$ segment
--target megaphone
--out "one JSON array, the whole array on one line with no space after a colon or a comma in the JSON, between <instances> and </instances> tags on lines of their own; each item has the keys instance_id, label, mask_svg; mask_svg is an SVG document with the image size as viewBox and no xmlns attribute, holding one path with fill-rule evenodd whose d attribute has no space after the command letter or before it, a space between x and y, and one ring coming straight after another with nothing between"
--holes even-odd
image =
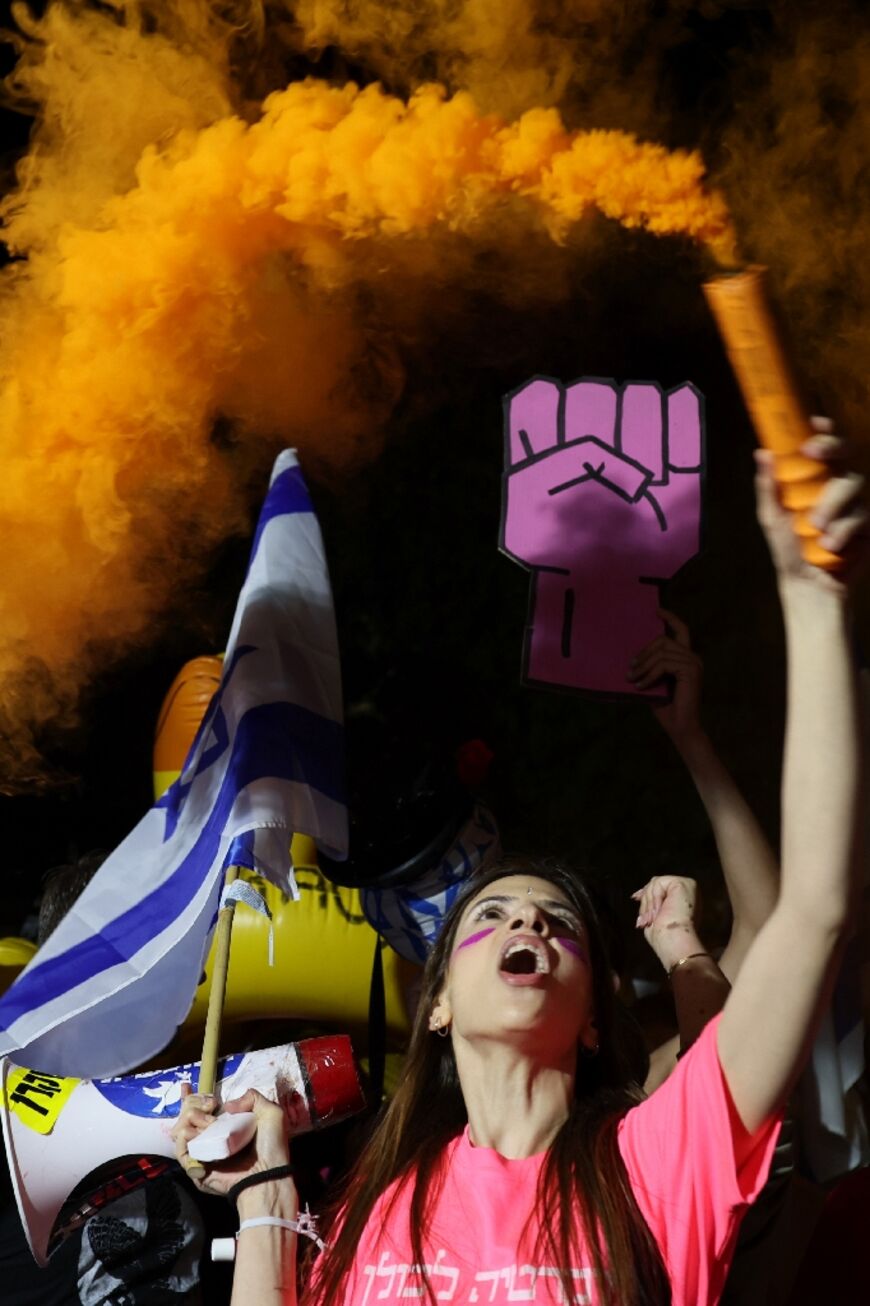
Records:
<instances>
[{"instance_id":1,"label":"megaphone","mask_svg":"<svg viewBox=\"0 0 870 1306\"><path fill-rule=\"evenodd\" d=\"M181 1106L181 1084L198 1081L196 1062L165 1070L97 1080L65 1078L30 1070L4 1058L0 1064L0 1110L10 1172L21 1219L34 1260L42 1266L65 1238L110 1201L164 1173L176 1152L170 1133ZM362 1109L366 1104L348 1036L332 1035L227 1057L219 1062L216 1092L223 1102L237 1099L253 1087L275 1103L294 1103L294 1134L334 1124Z\"/></svg>"}]
</instances>

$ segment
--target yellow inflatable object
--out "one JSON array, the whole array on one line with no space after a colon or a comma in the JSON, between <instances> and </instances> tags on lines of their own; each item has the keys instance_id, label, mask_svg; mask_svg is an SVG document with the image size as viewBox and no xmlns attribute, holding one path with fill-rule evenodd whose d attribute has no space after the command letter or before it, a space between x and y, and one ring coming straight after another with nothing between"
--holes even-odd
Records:
<instances>
[{"instance_id":1,"label":"yellow inflatable object","mask_svg":"<svg viewBox=\"0 0 870 1306\"><path fill-rule=\"evenodd\" d=\"M36 952L36 945L28 940L18 937L0 938L0 994L5 993Z\"/></svg>"},{"instance_id":2,"label":"yellow inflatable object","mask_svg":"<svg viewBox=\"0 0 870 1306\"><path fill-rule=\"evenodd\" d=\"M276 887L247 869L241 875L263 895L272 913L274 929L274 966L268 966L269 922L260 914L240 903L235 910L224 1014L224 1020L293 1019L352 1027L367 1024L370 985L377 935L363 916L358 891L335 887L324 877L315 863L313 841L296 835L291 846L300 899L297 903L284 897ZM393 1039L403 1039L410 1029L404 992L420 971L386 946L382 947L387 1028ZM210 986L212 956L206 966L206 979L200 984L182 1033L204 1024Z\"/></svg>"},{"instance_id":3,"label":"yellow inflatable object","mask_svg":"<svg viewBox=\"0 0 870 1306\"><path fill-rule=\"evenodd\" d=\"M227 1023L277 1019L341 1025L342 1029L367 1025L370 986L377 936L362 912L358 890L335 887L318 869L314 840L297 834L290 843L300 899L295 903L254 872L243 870L241 875L263 895L271 912L274 929L274 966L268 964L269 923L264 916L241 903L235 910L224 1016ZM175 679L160 711L153 760L156 798L175 780L220 676L222 658L200 657L188 662ZM409 1033L408 997L421 970L403 959L390 947L382 946L387 1031L390 1044L402 1044ZM204 1025L213 960L210 954L205 974L180 1034L185 1037Z\"/></svg>"}]
</instances>

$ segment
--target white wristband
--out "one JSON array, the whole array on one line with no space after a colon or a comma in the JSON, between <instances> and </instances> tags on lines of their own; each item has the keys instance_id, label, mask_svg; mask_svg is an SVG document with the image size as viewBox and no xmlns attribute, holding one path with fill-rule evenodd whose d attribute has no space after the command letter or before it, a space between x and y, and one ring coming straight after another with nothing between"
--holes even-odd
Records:
<instances>
[{"instance_id":1,"label":"white wristband","mask_svg":"<svg viewBox=\"0 0 870 1306\"><path fill-rule=\"evenodd\" d=\"M231 1261L235 1259L235 1243L244 1229L254 1227L269 1226L281 1228L303 1235L315 1241L321 1251L325 1250L325 1245L316 1232L316 1218L305 1208L294 1221L277 1217L265 1216L248 1219L241 1222L234 1239L225 1238L212 1240L212 1261Z\"/></svg>"},{"instance_id":2,"label":"white wristband","mask_svg":"<svg viewBox=\"0 0 870 1306\"><path fill-rule=\"evenodd\" d=\"M276 1217L264 1216L242 1221L235 1236L237 1240L242 1231L247 1228L251 1228L261 1226L273 1226L287 1229L297 1233L303 1231L300 1227L299 1222L295 1220L288 1220Z\"/></svg>"},{"instance_id":3,"label":"white wristband","mask_svg":"<svg viewBox=\"0 0 870 1306\"><path fill-rule=\"evenodd\" d=\"M236 1257L236 1245L239 1235L243 1229L254 1229L259 1224L274 1224L280 1229L292 1229L295 1234L299 1232L295 1220L280 1220L271 1215L261 1215L255 1220L243 1220L234 1238L212 1238L211 1245L211 1260L216 1261L234 1261Z\"/></svg>"}]
</instances>

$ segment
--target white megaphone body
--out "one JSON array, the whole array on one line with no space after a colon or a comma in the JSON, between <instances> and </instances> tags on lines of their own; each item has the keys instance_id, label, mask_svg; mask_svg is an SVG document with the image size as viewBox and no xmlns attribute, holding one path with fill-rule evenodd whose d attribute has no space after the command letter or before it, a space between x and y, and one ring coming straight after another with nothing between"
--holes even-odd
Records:
<instances>
[{"instance_id":1,"label":"white megaphone body","mask_svg":"<svg viewBox=\"0 0 870 1306\"><path fill-rule=\"evenodd\" d=\"M42 1265L65 1237L111 1201L168 1171L176 1152L170 1133L181 1108L181 1084L198 1081L198 1064L99 1080L63 1078L21 1067L5 1057L0 1064L0 1111L11 1177L22 1222L35 1260ZM224 1058L218 1064L216 1094L225 1102L239 1098L252 1087L276 1103L304 1103L304 1111L294 1111L295 1134L332 1124L362 1109L365 1102L348 1036L327 1036ZM247 1138L218 1138L224 1131L221 1125L210 1148L206 1130L204 1160L233 1153Z\"/></svg>"}]
</instances>

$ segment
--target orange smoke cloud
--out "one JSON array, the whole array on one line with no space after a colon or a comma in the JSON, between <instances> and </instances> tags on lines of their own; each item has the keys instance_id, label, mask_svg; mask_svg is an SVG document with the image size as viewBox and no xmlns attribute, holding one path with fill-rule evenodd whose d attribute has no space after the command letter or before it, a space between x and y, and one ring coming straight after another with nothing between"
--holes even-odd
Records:
<instances>
[{"instance_id":1,"label":"orange smoke cloud","mask_svg":"<svg viewBox=\"0 0 870 1306\"><path fill-rule=\"evenodd\" d=\"M168 40L98 18L53 8L33 30L46 51L19 73L22 85L48 79L41 140L56 148L33 151L20 169L20 187L4 202L5 240L28 259L6 269L0 328L0 426L5 477L0 492L0 541L7 564L0 580L0 731L7 738L6 787L18 788L39 770L33 729L74 712L78 692L107 657L147 638L173 594L220 539L247 527L249 506L238 485L282 443L297 443L309 468L345 469L378 452L383 425L402 384L395 353L355 308L360 280L384 276L403 238L431 229L482 238L505 205L559 241L593 208L628 227L691 237L724 261L733 254L733 237L722 198L704 191L701 157L667 150L618 131L567 132L556 110L532 108L513 123L480 113L470 95L423 86L406 103L376 87L335 87L309 79L270 95L253 123L230 111L227 60L182 56ZM225 50L227 41L204 23L203 47ZM355 256L364 244L379 249L377 262ZM231 438L213 440L216 422Z\"/></svg>"},{"instance_id":2,"label":"orange smoke cloud","mask_svg":"<svg viewBox=\"0 0 870 1306\"><path fill-rule=\"evenodd\" d=\"M667 106L662 103L658 59L663 49L679 39L679 20L663 20L662 5L638 0L627 6L606 0L464 0L460 5L451 0L284 0L284 7L294 15L296 27L283 39L314 55L334 45L362 63L389 86L406 94L424 82L437 80L450 90L467 89L481 108L512 120L531 107L559 107L575 126L587 122L656 134L666 121Z\"/></svg>"}]
</instances>

